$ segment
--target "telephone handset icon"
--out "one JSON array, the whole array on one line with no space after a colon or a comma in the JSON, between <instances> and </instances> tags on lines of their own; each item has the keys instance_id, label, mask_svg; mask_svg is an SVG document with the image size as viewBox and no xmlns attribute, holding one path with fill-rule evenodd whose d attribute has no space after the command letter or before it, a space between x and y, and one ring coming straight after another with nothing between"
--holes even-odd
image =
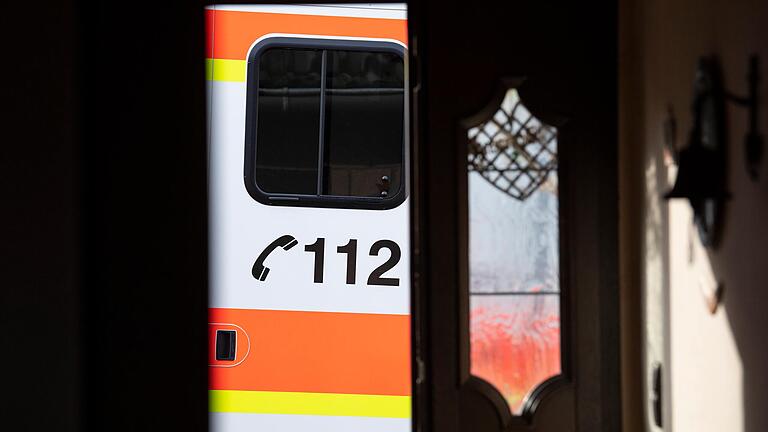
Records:
<instances>
[{"instance_id":1,"label":"telephone handset icon","mask_svg":"<svg viewBox=\"0 0 768 432\"><path fill-rule=\"evenodd\" d=\"M260 281L264 281L269 273L270 269L264 266L264 261L276 248L281 247L286 251L298 244L297 240L291 235L283 235L272 242L262 251L253 265L252 272L253 277Z\"/></svg>"}]
</instances>

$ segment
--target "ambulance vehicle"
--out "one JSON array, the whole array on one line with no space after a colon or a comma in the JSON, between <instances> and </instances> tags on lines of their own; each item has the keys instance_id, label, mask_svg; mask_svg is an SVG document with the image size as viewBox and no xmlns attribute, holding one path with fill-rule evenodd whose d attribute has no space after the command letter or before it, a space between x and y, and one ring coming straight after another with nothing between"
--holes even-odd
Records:
<instances>
[{"instance_id":1,"label":"ambulance vehicle","mask_svg":"<svg viewBox=\"0 0 768 432\"><path fill-rule=\"evenodd\" d=\"M216 432L253 431L399 431L411 431L411 371L409 254L407 29L405 4L373 4L369 5L211 5L205 11L207 28L206 69L208 103L210 228L209 367L210 428Z\"/></svg>"}]
</instances>

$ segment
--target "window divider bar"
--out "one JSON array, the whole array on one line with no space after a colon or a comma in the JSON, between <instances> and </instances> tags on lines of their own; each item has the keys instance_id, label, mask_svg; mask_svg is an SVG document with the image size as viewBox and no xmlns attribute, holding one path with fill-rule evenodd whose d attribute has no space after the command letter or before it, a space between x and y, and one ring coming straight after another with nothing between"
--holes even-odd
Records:
<instances>
[{"instance_id":1,"label":"window divider bar","mask_svg":"<svg viewBox=\"0 0 768 432\"><path fill-rule=\"evenodd\" d=\"M325 139L325 119L326 103L325 99L326 93L326 82L327 60L327 50L323 50L321 58L320 99L319 139L318 161L317 178L317 196L322 196L323 180L324 155Z\"/></svg>"}]
</instances>

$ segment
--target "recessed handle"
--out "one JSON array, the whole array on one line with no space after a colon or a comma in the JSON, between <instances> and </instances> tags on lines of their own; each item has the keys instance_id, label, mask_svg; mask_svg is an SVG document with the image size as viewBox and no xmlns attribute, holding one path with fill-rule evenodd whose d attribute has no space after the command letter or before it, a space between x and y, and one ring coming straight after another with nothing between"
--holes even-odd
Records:
<instances>
[{"instance_id":1,"label":"recessed handle","mask_svg":"<svg viewBox=\"0 0 768 432\"><path fill-rule=\"evenodd\" d=\"M236 352L236 331L232 330L216 330L216 360L231 361L235 360Z\"/></svg>"}]
</instances>

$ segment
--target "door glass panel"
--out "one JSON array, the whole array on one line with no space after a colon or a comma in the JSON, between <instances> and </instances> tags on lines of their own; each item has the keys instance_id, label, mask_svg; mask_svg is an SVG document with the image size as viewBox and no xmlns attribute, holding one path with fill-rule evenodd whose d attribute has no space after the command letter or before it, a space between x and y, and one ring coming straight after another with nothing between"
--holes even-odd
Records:
<instances>
[{"instance_id":1,"label":"door glass panel","mask_svg":"<svg viewBox=\"0 0 768 432\"><path fill-rule=\"evenodd\" d=\"M559 223L557 173L557 130L535 118L522 104L516 91L509 90L501 106L491 118L469 130L468 180L469 188L469 233L471 373L493 384L506 399L513 414L522 413L526 396L541 383L561 372L559 245Z\"/></svg>"}]
</instances>

